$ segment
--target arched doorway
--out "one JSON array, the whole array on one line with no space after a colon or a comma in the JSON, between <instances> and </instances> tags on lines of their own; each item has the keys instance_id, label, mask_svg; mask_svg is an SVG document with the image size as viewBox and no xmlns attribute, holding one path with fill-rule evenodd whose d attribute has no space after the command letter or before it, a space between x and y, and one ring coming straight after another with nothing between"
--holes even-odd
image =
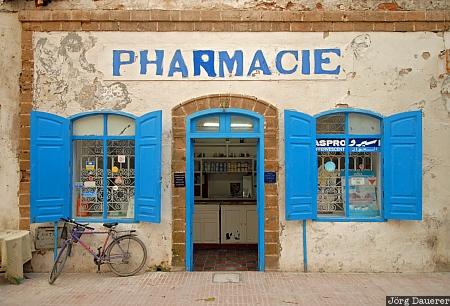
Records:
<instances>
[{"instance_id":1,"label":"arched doorway","mask_svg":"<svg viewBox=\"0 0 450 306\"><path fill-rule=\"evenodd\" d=\"M172 151L172 179L174 179L174 173L187 172L187 151L191 149L185 146L188 142L187 133L187 117L204 110L216 109L222 112L231 108L241 111L246 110L263 117L263 122L260 126L264 135L264 143L263 148L264 160L259 164L265 166L263 171L278 172L278 110L270 104L254 97L232 94L213 94L192 99L176 106L172 110L172 130L173 134ZM259 218L263 223L263 242L259 245L262 250L260 270L279 270L279 208L278 204L279 196L278 182L270 184L260 184L264 192L264 218ZM190 226L187 226L188 201L187 194L187 188L172 188L172 269L177 270L189 269L187 252L189 247L187 243L187 236Z\"/></svg>"},{"instance_id":2,"label":"arched doorway","mask_svg":"<svg viewBox=\"0 0 450 306\"><path fill-rule=\"evenodd\" d=\"M264 270L264 163L264 117L252 111L231 108L227 109L216 108L197 112L186 117L186 270L193 271L194 242L207 242L219 245L218 252L213 253L215 258L220 254L229 257L228 264L224 263L222 267L210 262L210 268L220 270L236 264L235 268L245 268L236 262L236 258L232 254L239 250L240 255L248 254L247 249L242 247L257 244L257 259L254 267L261 271ZM235 246L234 252L226 252L225 246ZM194 226L194 214L197 210L196 217L198 226ZM204 211L199 215L200 210Z\"/></svg>"}]
</instances>

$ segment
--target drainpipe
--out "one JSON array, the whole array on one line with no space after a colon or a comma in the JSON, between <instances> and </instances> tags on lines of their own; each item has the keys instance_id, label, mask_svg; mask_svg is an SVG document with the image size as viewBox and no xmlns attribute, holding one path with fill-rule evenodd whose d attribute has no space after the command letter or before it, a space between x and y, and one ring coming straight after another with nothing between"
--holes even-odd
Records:
<instances>
[{"instance_id":1,"label":"drainpipe","mask_svg":"<svg viewBox=\"0 0 450 306\"><path fill-rule=\"evenodd\" d=\"M305 273L308 272L307 261L307 250L306 233L306 220L303 220L303 255L304 267L304 271Z\"/></svg>"}]
</instances>

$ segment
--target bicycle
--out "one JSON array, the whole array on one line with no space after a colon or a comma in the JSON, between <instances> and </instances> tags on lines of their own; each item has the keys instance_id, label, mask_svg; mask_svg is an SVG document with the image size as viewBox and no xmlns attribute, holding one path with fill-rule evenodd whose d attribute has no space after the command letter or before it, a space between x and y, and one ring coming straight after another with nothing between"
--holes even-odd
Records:
<instances>
[{"instance_id":1,"label":"bicycle","mask_svg":"<svg viewBox=\"0 0 450 306\"><path fill-rule=\"evenodd\" d=\"M136 274L144 267L147 257L147 251L145 245L136 235L134 230L118 231L114 228L119 224L116 222L103 224L109 231L97 231L93 228L88 226L88 224L83 224L76 222L72 219L64 218L59 219L64 222L63 233L67 234L67 223L71 225L70 235L65 240L63 245L55 261L49 277L49 283L52 285L61 273L65 264L67 257L71 255L72 248L74 243L78 243L94 257L94 262L97 266L97 272L100 272L100 265L107 264L110 268L112 272L119 276L131 276ZM89 245L81 240L81 236L88 234L108 234L102 246L97 248L97 254L93 251ZM113 240L108 244L109 239Z\"/></svg>"}]
</instances>

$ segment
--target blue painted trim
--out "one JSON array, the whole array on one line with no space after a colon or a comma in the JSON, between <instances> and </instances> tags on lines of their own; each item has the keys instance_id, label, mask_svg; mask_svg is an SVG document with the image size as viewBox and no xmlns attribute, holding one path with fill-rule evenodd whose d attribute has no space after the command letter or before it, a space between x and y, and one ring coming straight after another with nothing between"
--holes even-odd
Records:
<instances>
[{"instance_id":1,"label":"blue painted trim","mask_svg":"<svg viewBox=\"0 0 450 306\"><path fill-rule=\"evenodd\" d=\"M80 222L99 223L113 222L124 223L139 223L139 221L138 221L133 218L108 218L104 219L96 218L75 218L75 221Z\"/></svg>"},{"instance_id":2,"label":"blue painted trim","mask_svg":"<svg viewBox=\"0 0 450 306\"><path fill-rule=\"evenodd\" d=\"M349 137L348 133L349 129L349 117L347 112L345 115L345 142L346 144L344 153L345 155L345 205L345 209L344 213L347 218L349 217L349 165L349 145L348 147L349 141Z\"/></svg>"},{"instance_id":3,"label":"blue painted trim","mask_svg":"<svg viewBox=\"0 0 450 306\"><path fill-rule=\"evenodd\" d=\"M72 139L75 140L101 140L105 139L110 140L135 140L135 136L95 136L88 135L84 136L72 136Z\"/></svg>"},{"instance_id":4,"label":"blue painted trim","mask_svg":"<svg viewBox=\"0 0 450 306\"><path fill-rule=\"evenodd\" d=\"M95 136L91 135L88 135L84 136L71 136L72 140L103 140L104 137L102 136Z\"/></svg>"},{"instance_id":5,"label":"blue painted trim","mask_svg":"<svg viewBox=\"0 0 450 306\"><path fill-rule=\"evenodd\" d=\"M259 123L263 118L261 115L253 113L249 111L240 109L230 108L225 111L222 109L211 109L202 111L192 114L188 117L191 122L189 131L192 133L210 134L225 133L231 133L231 116L241 116L249 119L253 121L254 126L253 131L247 132L240 132L244 135L248 135L250 133L257 133L261 132L261 124ZM202 119L206 117L219 117L219 131L196 131L197 121ZM203 113L199 115L198 113Z\"/></svg>"},{"instance_id":6,"label":"blue painted trim","mask_svg":"<svg viewBox=\"0 0 450 306\"><path fill-rule=\"evenodd\" d=\"M54 223L54 261L56 261L58 254L58 223L56 220Z\"/></svg>"},{"instance_id":7,"label":"blue painted trim","mask_svg":"<svg viewBox=\"0 0 450 306\"><path fill-rule=\"evenodd\" d=\"M307 220L303 220L303 255L304 267L304 271L305 273L308 272L308 268L307 251L307 236L306 231L307 229L306 224Z\"/></svg>"},{"instance_id":8,"label":"blue painted trim","mask_svg":"<svg viewBox=\"0 0 450 306\"><path fill-rule=\"evenodd\" d=\"M186 248L185 263L187 271L193 271L193 237L192 233L193 229L194 205L194 191L193 184L194 180L193 176L194 176L193 166L194 160L193 155L193 144L192 139L189 135L189 121L187 121L187 125L186 150Z\"/></svg>"},{"instance_id":9,"label":"blue painted trim","mask_svg":"<svg viewBox=\"0 0 450 306\"><path fill-rule=\"evenodd\" d=\"M108 200L107 194L108 188L107 167L107 139L104 137L103 140L103 219L107 219L108 213L108 207L107 198ZM105 114L103 120L104 118L104 136L106 135L107 135L107 115Z\"/></svg>"},{"instance_id":10,"label":"blue painted trim","mask_svg":"<svg viewBox=\"0 0 450 306\"><path fill-rule=\"evenodd\" d=\"M263 120L263 116L257 113L248 110L233 108L213 108L204 110L188 115L186 120L188 121L192 121L199 117L201 117L207 115L220 115L221 113L225 113L231 115L245 115L252 118L260 120ZM261 131L261 127L259 130Z\"/></svg>"},{"instance_id":11,"label":"blue painted trim","mask_svg":"<svg viewBox=\"0 0 450 306\"><path fill-rule=\"evenodd\" d=\"M384 186L384 217L388 219L403 220L422 220L422 137L422 110L413 111L398 113L388 117L384 121L384 135L383 144L385 152L384 175L384 180L391 183ZM398 182L400 181L414 188L405 192ZM404 159L407 163L407 166L397 167ZM404 157L405 153L404 148L409 146L407 159ZM402 148L402 152L398 151Z\"/></svg>"},{"instance_id":12,"label":"blue painted trim","mask_svg":"<svg viewBox=\"0 0 450 306\"><path fill-rule=\"evenodd\" d=\"M194 195L193 191L194 173L193 168L194 160L192 139L199 138L207 139L230 138L247 138L258 139L257 150L258 150L257 163L257 175L258 179L257 190L258 231L258 269L263 272L265 268L265 260L264 255L265 251L264 244L264 153L264 133L263 126L264 118L262 115L246 110L232 108L228 109L209 109L197 112L186 117L186 244L185 267L187 271L193 271L193 245L192 232L194 208ZM232 114L244 115L252 118L258 122L256 132L238 133L226 132L228 128L221 126L220 132L192 132L192 126L197 118L208 115L218 115L230 118ZM228 119L218 119L222 121Z\"/></svg>"},{"instance_id":13,"label":"blue painted trim","mask_svg":"<svg viewBox=\"0 0 450 306\"><path fill-rule=\"evenodd\" d=\"M368 110L356 108L336 108L338 109L328 110L314 115L315 118L318 118L322 116L334 114L343 113L355 113L368 115L377 118L381 120L384 118L381 114Z\"/></svg>"},{"instance_id":14,"label":"blue painted trim","mask_svg":"<svg viewBox=\"0 0 450 306\"><path fill-rule=\"evenodd\" d=\"M381 217L365 218L357 218L347 217L349 218L343 217L319 217L315 219L314 220L314 221L319 222L386 222L387 220Z\"/></svg>"},{"instance_id":15,"label":"blue painted trim","mask_svg":"<svg viewBox=\"0 0 450 306\"><path fill-rule=\"evenodd\" d=\"M68 117L69 120L75 120L85 117L93 115L103 115L101 114L107 115L105 114L118 115L128 117L134 119L135 119L138 117L132 114L120 111L110 110L100 110L98 111L92 111L79 113Z\"/></svg>"},{"instance_id":16,"label":"blue painted trim","mask_svg":"<svg viewBox=\"0 0 450 306\"><path fill-rule=\"evenodd\" d=\"M258 230L258 271L265 271L265 259L264 228L264 224L265 216L264 209L265 205L264 198L264 135L262 132L258 140L257 148L258 152L257 157L257 177L258 181L257 186L257 192Z\"/></svg>"},{"instance_id":17,"label":"blue painted trim","mask_svg":"<svg viewBox=\"0 0 450 306\"><path fill-rule=\"evenodd\" d=\"M53 222L70 214L69 208L70 180L69 165L70 167L70 121L65 118L49 113L37 111L32 111L30 115L31 126L30 137L30 166L31 170L30 177L30 223ZM54 184L50 184L43 183L42 175L50 175L54 181ZM40 147L50 151L44 155L39 154ZM46 164L53 165L53 167L41 167Z\"/></svg>"},{"instance_id":18,"label":"blue painted trim","mask_svg":"<svg viewBox=\"0 0 450 306\"><path fill-rule=\"evenodd\" d=\"M215 133L209 132L198 132L194 133L189 133L191 134L191 138L205 139L224 138L258 138L261 133L229 133L213 132Z\"/></svg>"},{"instance_id":19,"label":"blue painted trim","mask_svg":"<svg viewBox=\"0 0 450 306\"><path fill-rule=\"evenodd\" d=\"M300 112L284 110L285 144L285 216L286 220L302 220L315 218L317 213L317 199L318 187L317 178L318 174L317 167L318 163L317 159L316 140L316 118Z\"/></svg>"},{"instance_id":20,"label":"blue painted trim","mask_svg":"<svg viewBox=\"0 0 450 306\"><path fill-rule=\"evenodd\" d=\"M74 204L73 191L74 173L73 164L74 158L73 143L74 143L73 139L70 139L69 144L69 194L69 198L68 205L69 205L67 217L72 218L73 218L74 213L73 213L76 208L74 209L76 202ZM71 137L72 133L72 121L69 121L69 134Z\"/></svg>"}]
</instances>

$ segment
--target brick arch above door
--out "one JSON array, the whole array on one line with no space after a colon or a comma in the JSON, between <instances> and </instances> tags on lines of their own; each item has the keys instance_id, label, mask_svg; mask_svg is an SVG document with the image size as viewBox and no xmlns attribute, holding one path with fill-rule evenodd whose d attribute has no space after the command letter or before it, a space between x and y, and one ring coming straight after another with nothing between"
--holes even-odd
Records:
<instances>
[{"instance_id":1,"label":"brick arch above door","mask_svg":"<svg viewBox=\"0 0 450 306\"><path fill-rule=\"evenodd\" d=\"M235 108L251 110L264 116L264 170L278 172L278 111L276 107L269 103L251 96L235 94L212 94L191 99L176 106L172 109L172 131L173 135L171 171L173 180L173 172L186 172L186 116L202 110L213 108ZM264 220L265 270L279 270L279 214L278 197L279 191L278 183L275 184L265 184L264 189L265 196ZM185 188L172 188L172 265L175 270L182 270L185 266L186 232L186 203Z\"/></svg>"}]
</instances>

